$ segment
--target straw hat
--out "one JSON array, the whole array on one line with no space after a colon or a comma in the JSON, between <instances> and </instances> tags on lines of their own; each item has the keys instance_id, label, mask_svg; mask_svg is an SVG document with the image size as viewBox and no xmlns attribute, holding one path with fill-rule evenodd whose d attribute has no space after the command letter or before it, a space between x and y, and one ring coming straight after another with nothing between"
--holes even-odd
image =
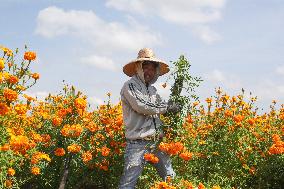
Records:
<instances>
[{"instance_id":1,"label":"straw hat","mask_svg":"<svg viewBox=\"0 0 284 189\"><path fill-rule=\"evenodd\" d=\"M151 48L142 48L138 53L138 58L130 62L123 67L123 71L127 76L131 77L136 74L136 65L138 62L149 61L159 63L159 69L160 67L159 74L160 76L166 74L168 71L169 73L169 68L167 64L163 61L159 59L155 58L155 55Z\"/></svg>"}]
</instances>

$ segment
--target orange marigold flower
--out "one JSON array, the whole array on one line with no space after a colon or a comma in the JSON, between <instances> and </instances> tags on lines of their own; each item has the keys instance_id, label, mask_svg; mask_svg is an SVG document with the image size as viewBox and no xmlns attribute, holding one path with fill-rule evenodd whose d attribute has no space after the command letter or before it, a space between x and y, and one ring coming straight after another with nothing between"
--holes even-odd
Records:
<instances>
[{"instance_id":1,"label":"orange marigold flower","mask_svg":"<svg viewBox=\"0 0 284 189\"><path fill-rule=\"evenodd\" d=\"M50 141L51 140L51 136L48 134L42 134L41 138L42 136L42 142L46 143Z\"/></svg>"},{"instance_id":2,"label":"orange marigold flower","mask_svg":"<svg viewBox=\"0 0 284 189\"><path fill-rule=\"evenodd\" d=\"M144 158L147 162L148 161L152 163L158 163L159 161L158 156L157 158L154 154L150 153L146 153L144 154Z\"/></svg>"},{"instance_id":3,"label":"orange marigold flower","mask_svg":"<svg viewBox=\"0 0 284 189\"><path fill-rule=\"evenodd\" d=\"M201 183L199 183L198 188L199 189L206 189L204 185Z\"/></svg>"},{"instance_id":4,"label":"orange marigold flower","mask_svg":"<svg viewBox=\"0 0 284 189\"><path fill-rule=\"evenodd\" d=\"M80 124L70 125L66 124L61 130L61 134L66 137L79 137L83 131L83 129L81 125Z\"/></svg>"},{"instance_id":5,"label":"orange marigold flower","mask_svg":"<svg viewBox=\"0 0 284 189\"><path fill-rule=\"evenodd\" d=\"M13 151L24 151L29 149L30 147L30 143L29 139L25 136L21 135L17 135L17 136L12 135L10 139L10 146Z\"/></svg>"},{"instance_id":6,"label":"orange marigold flower","mask_svg":"<svg viewBox=\"0 0 284 189\"><path fill-rule=\"evenodd\" d=\"M167 152L169 148L169 144L167 143L161 142L159 145L159 149L164 152Z\"/></svg>"},{"instance_id":7,"label":"orange marigold flower","mask_svg":"<svg viewBox=\"0 0 284 189\"><path fill-rule=\"evenodd\" d=\"M40 168L35 166L34 165L31 169L31 173L35 175L39 175L40 173Z\"/></svg>"},{"instance_id":8,"label":"orange marigold flower","mask_svg":"<svg viewBox=\"0 0 284 189\"><path fill-rule=\"evenodd\" d=\"M249 170L249 173L252 175L256 174L255 173L256 168L255 167L251 167Z\"/></svg>"},{"instance_id":9,"label":"orange marigold flower","mask_svg":"<svg viewBox=\"0 0 284 189\"><path fill-rule=\"evenodd\" d=\"M7 173L9 176L14 176L15 174L15 170L12 168L8 168Z\"/></svg>"},{"instance_id":10,"label":"orange marigold flower","mask_svg":"<svg viewBox=\"0 0 284 189\"><path fill-rule=\"evenodd\" d=\"M52 119L52 122L54 126L58 126L61 125L62 121L62 118L58 117L56 117Z\"/></svg>"},{"instance_id":11,"label":"orange marigold flower","mask_svg":"<svg viewBox=\"0 0 284 189\"><path fill-rule=\"evenodd\" d=\"M11 75L10 76L8 79L8 82L12 84L14 84L18 83L19 80L17 76Z\"/></svg>"},{"instance_id":12,"label":"orange marigold flower","mask_svg":"<svg viewBox=\"0 0 284 189\"><path fill-rule=\"evenodd\" d=\"M18 96L17 92L10 89L6 89L8 88L4 89L4 96L7 100L12 101L16 100L18 97Z\"/></svg>"},{"instance_id":13,"label":"orange marigold flower","mask_svg":"<svg viewBox=\"0 0 284 189\"><path fill-rule=\"evenodd\" d=\"M272 136L273 144L269 149L269 154L284 154L284 142L282 141L280 136L276 134L275 134Z\"/></svg>"},{"instance_id":14,"label":"orange marigold flower","mask_svg":"<svg viewBox=\"0 0 284 189\"><path fill-rule=\"evenodd\" d=\"M81 157L82 157L83 162L85 163L91 160L92 160L92 153L89 151L87 151L83 153Z\"/></svg>"},{"instance_id":15,"label":"orange marigold flower","mask_svg":"<svg viewBox=\"0 0 284 189\"><path fill-rule=\"evenodd\" d=\"M176 155L177 154L181 151L182 151L184 147L182 143L181 142L177 142L172 144L172 148L170 148L170 154Z\"/></svg>"},{"instance_id":16,"label":"orange marigold flower","mask_svg":"<svg viewBox=\"0 0 284 189\"><path fill-rule=\"evenodd\" d=\"M225 116L230 117L234 114L233 113L232 111L227 109L228 110L225 110L224 114L225 112Z\"/></svg>"},{"instance_id":17,"label":"orange marigold flower","mask_svg":"<svg viewBox=\"0 0 284 189\"><path fill-rule=\"evenodd\" d=\"M110 149L109 148L104 146L103 148L102 146L101 152L102 156L106 156L105 157L109 155L110 151Z\"/></svg>"},{"instance_id":18,"label":"orange marigold flower","mask_svg":"<svg viewBox=\"0 0 284 189\"><path fill-rule=\"evenodd\" d=\"M81 150L81 146L77 144L71 144L73 145L69 145L67 148L68 152L75 153L77 153Z\"/></svg>"},{"instance_id":19,"label":"orange marigold flower","mask_svg":"<svg viewBox=\"0 0 284 189\"><path fill-rule=\"evenodd\" d=\"M9 144L4 144L4 145L0 147L0 151L8 151L10 148Z\"/></svg>"},{"instance_id":20,"label":"orange marigold flower","mask_svg":"<svg viewBox=\"0 0 284 189\"><path fill-rule=\"evenodd\" d=\"M193 122L191 115L189 114L186 118L186 122L190 124L194 123Z\"/></svg>"},{"instance_id":21,"label":"orange marigold flower","mask_svg":"<svg viewBox=\"0 0 284 189\"><path fill-rule=\"evenodd\" d=\"M5 115L9 112L10 108L8 107L6 103L0 103L0 115Z\"/></svg>"},{"instance_id":22,"label":"orange marigold flower","mask_svg":"<svg viewBox=\"0 0 284 189\"><path fill-rule=\"evenodd\" d=\"M239 115L234 116L234 120L236 123L240 123L244 118L244 116L239 114Z\"/></svg>"},{"instance_id":23,"label":"orange marigold flower","mask_svg":"<svg viewBox=\"0 0 284 189\"><path fill-rule=\"evenodd\" d=\"M193 156L194 155L190 152L184 152L180 154L179 157L186 161L191 160Z\"/></svg>"},{"instance_id":24,"label":"orange marigold flower","mask_svg":"<svg viewBox=\"0 0 284 189\"><path fill-rule=\"evenodd\" d=\"M37 73L33 73L32 76L33 79L38 80L40 77L41 76Z\"/></svg>"},{"instance_id":25,"label":"orange marigold flower","mask_svg":"<svg viewBox=\"0 0 284 189\"><path fill-rule=\"evenodd\" d=\"M86 127L90 132L94 132L99 130L99 128L96 124L92 123L90 123L86 125Z\"/></svg>"},{"instance_id":26,"label":"orange marigold flower","mask_svg":"<svg viewBox=\"0 0 284 189\"><path fill-rule=\"evenodd\" d=\"M58 156L64 156L65 154L65 150L62 148L57 148L54 152L55 155Z\"/></svg>"},{"instance_id":27,"label":"orange marigold flower","mask_svg":"<svg viewBox=\"0 0 284 189\"><path fill-rule=\"evenodd\" d=\"M253 125L255 123L255 119L251 118L246 121L251 125Z\"/></svg>"},{"instance_id":28,"label":"orange marigold flower","mask_svg":"<svg viewBox=\"0 0 284 189\"><path fill-rule=\"evenodd\" d=\"M36 59L36 53L35 52L27 51L29 52L25 52L24 57L25 60L31 61Z\"/></svg>"}]
</instances>

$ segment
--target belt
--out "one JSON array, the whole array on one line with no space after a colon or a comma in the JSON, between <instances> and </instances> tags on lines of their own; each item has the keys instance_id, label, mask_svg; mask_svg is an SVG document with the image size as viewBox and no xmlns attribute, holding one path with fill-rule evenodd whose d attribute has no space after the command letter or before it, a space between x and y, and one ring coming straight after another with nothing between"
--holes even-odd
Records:
<instances>
[{"instance_id":1,"label":"belt","mask_svg":"<svg viewBox=\"0 0 284 189\"><path fill-rule=\"evenodd\" d=\"M127 139L130 141L138 141L136 142L141 141L155 141L155 139L158 140L156 139L160 139L154 136L147 136L147 137L136 139Z\"/></svg>"}]
</instances>

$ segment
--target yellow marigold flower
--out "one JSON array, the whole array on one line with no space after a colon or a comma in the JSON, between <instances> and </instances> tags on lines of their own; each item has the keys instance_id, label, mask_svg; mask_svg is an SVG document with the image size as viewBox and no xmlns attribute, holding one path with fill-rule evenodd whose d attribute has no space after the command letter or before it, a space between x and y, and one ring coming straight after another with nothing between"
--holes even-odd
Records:
<instances>
[{"instance_id":1,"label":"yellow marigold flower","mask_svg":"<svg viewBox=\"0 0 284 189\"><path fill-rule=\"evenodd\" d=\"M27 110L27 106L24 104L16 104L14 108L17 113L17 114L21 115L26 114Z\"/></svg>"},{"instance_id":2,"label":"yellow marigold flower","mask_svg":"<svg viewBox=\"0 0 284 189\"><path fill-rule=\"evenodd\" d=\"M87 104L86 100L82 98L76 98L75 101L75 107L78 109L85 109L86 108L86 104Z\"/></svg>"},{"instance_id":3,"label":"yellow marigold flower","mask_svg":"<svg viewBox=\"0 0 284 189\"><path fill-rule=\"evenodd\" d=\"M92 160L92 153L89 151L87 151L83 153L81 157L82 157L83 162L85 163L91 160Z\"/></svg>"},{"instance_id":4,"label":"yellow marigold flower","mask_svg":"<svg viewBox=\"0 0 284 189\"><path fill-rule=\"evenodd\" d=\"M206 100L205 101L209 104L213 103L212 102L212 98L206 98Z\"/></svg>"},{"instance_id":5,"label":"yellow marigold flower","mask_svg":"<svg viewBox=\"0 0 284 189\"><path fill-rule=\"evenodd\" d=\"M0 58L0 70L3 70L5 67L5 63L3 58Z\"/></svg>"},{"instance_id":6,"label":"yellow marigold flower","mask_svg":"<svg viewBox=\"0 0 284 189\"><path fill-rule=\"evenodd\" d=\"M220 189L222 188L218 185L215 185L211 188L214 189Z\"/></svg>"},{"instance_id":7,"label":"yellow marigold flower","mask_svg":"<svg viewBox=\"0 0 284 189\"><path fill-rule=\"evenodd\" d=\"M62 148L57 148L54 152L55 155L58 156L64 156L65 154L65 150Z\"/></svg>"},{"instance_id":8,"label":"yellow marigold flower","mask_svg":"<svg viewBox=\"0 0 284 189\"><path fill-rule=\"evenodd\" d=\"M198 105L199 103L200 102L196 101L192 103L194 104L193 105L194 107Z\"/></svg>"},{"instance_id":9,"label":"yellow marigold flower","mask_svg":"<svg viewBox=\"0 0 284 189\"><path fill-rule=\"evenodd\" d=\"M8 168L7 173L9 176L14 176L15 174L15 170L12 168Z\"/></svg>"},{"instance_id":10,"label":"yellow marigold flower","mask_svg":"<svg viewBox=\"0 0 284 189\"><path fill-rule=\"evenodd\" d=\"M39 175L40 173L40 168L35 166L34 165L31 169L31 173L35 175Z\"/></svg>"},{"instance_id":11,"label":"yellow marigold flower","mask_svg":"<svg viewBox=\"0 0 284 189\"><path fill-rule=\"evenodd\" d=\"M41 76L37 73L33 73L32 76L33 79L38 80L40 77Z\"/></svg>"},{"instance_id":12,"label":"yellow marigold flower","mask_svg":"<svg viewBox=\"0 0 284 189\"><path fill-rule=\"evenodd\" d=\"M16 88L17 90L24 91L26 88L25 87L21 85L17 85Z\"/></svg>"},{"instance_id":13,"label":"yellow marigold flower","mask_svg":"<svg viewBox=\"0 0 284 189\"><path fill-rule=\"evenodd\" d=\"M36 164L40 162L38 161L45 160L49 162L51 161L51 160L48 154L47 154L40 152L36 152L32 155L31 162L32 164Z\"/></svg>"},{"instance_id":14,"label":"yellow marigold flower","mask_svg":"<svg viewBox=\"0 0 284 189\"><path fill-rule=\"evenodd\" d=\"M3 72L2 76L3 76L5 80L8 80L11 74L7 72Z\"/></svg>"},{"instance_id":15,"label":"yellow marigold flower","mask_svg":"<svg viewBox=\"0 0 284 189\"><path fill-rule=\"evenodd\" d=\"M34 52L28 51L30 52L25 52L24 57L25 60L31 61L36 59L36 53Z\"/></svg>"},{"instance_id":16,"label":"yellow marigold flower","mask_svg":"<svg viewBox=\"0 0 284 189\"><path fill-rule=\"evenodd\" d=\"M13 151L24 151L29 149L30 147L30 142L28 138L26 136L20 135L14 136L16 135L12 135L9 142L10 146Z\"/></svg>"},{"instance_id":17,"label":"yellow marigold flower","mask_svg":"<svg viewBox=\"0 0 284 189\"><path fill-rule=\"evenodd\" d=\"M7 100L12 101L16 100L18 97L18 96L17 92L10 89L6 89L8 88L4 89L4 96Z\"/></svg>"},{"instance_id":18,"label":"yellow marigold flower","mask_svg":"<svg viewBox=\"0 0 284 189\"><path fill-rule=\"evenodd\" d=\"M0 115L5 115L9 112L10 108L8 107L6 103L0 103Z\"/></svg>"},{"instance_id":19,"label":"yellow marigold flower","mask_svg":"<svg viewBox=\"0 0 284 189\"><path fill-rule=\"evenodd\" d=\"M4 187L11 188L12 186L12 180L6 180L4 185L6 186Z\"/></svg>"},{"instance_id":20,"label":"yellow marigold flower","mask_svg":"<svg viewBox=\"0 0 284 189\"><path fill-rule=\"evenodd\" d=\"M11 56L13 55L13 51L6 47L1 47L2 51L3 49L4 55Z\"/></svg>"},{"instance_id":21,"label":"yellow marigold flower","mask_svg":"<svg viewBox=\"0 0 284 189\"><path fill-rule=\"evenodd\" d=\"M34 132L32 132L31 136L32 140L34 140L36 142L42 142L42 140L43 140L41 135Z\"/></svg>"},{"instance_id":22,"label":"yellow marigold flower","mask_svg":"<svg viewBox=\"0 0 284 189\"><path fill-rule=\"evenodd\" d=\"M71 144L73 145L69 145L67 148L68 152L74 153L78 153L81 149L81 148L82 147L77 144Z\"/></svg>"}]
</instances>

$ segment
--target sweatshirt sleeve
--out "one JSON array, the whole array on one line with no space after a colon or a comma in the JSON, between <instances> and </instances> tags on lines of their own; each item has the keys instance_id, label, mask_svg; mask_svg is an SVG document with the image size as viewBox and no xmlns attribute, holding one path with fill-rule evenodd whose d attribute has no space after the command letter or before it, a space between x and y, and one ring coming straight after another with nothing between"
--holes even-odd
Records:
<instances>
[{"instance_id":1,"label":"sweatshirt sleeve","mask_svg":"<svg viewBox=\"0 0 284 189\"><path fill-rule=\"evenodd\" d=\"M162 114L166 112L167 110L167 104L164 102L155 102L150 100L147 95L145 95L139 91L135 85L136 84L130 83L125 84L125 85L122 93L132 108L137 112L141 114L151 115L158 114Z\"/></svg>"}]
</instances>

